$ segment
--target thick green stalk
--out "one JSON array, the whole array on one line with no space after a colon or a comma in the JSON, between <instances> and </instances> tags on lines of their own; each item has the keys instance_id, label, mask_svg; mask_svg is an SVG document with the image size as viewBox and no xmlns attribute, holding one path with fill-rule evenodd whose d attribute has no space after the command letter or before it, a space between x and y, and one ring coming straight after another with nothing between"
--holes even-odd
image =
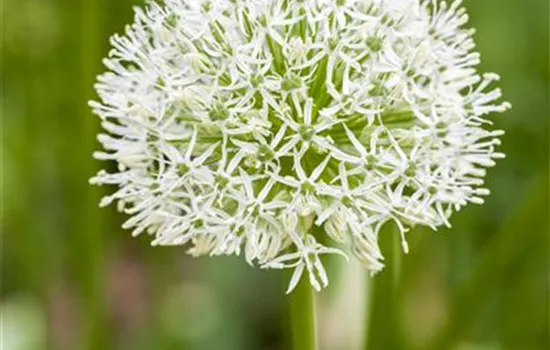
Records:
<instances>
[{"instance_id":1,"label":"thick green stalk","mask_svg":"<svg viewBox=\"0 0 550 350\"><path fill-rule=\"evenodd\" d=\"M362 350L375 349L399 349L403 348L402 340L400 335L397 317L399 310L399 283L400 285L402 251L399 231L396 225L388 224L381 230L381 247L386 259L386 267L374 277L368 277L368 286L370 294L366 296L368 299L365 309L364 324L365 335ZM369 321L376 320L376 323Z\"/></svg>"},{"instance_id":2,"label":"thick green stalk","mask_svg":"<svg viewBox=\"0 0 550 350\"><path fill-rule=\"evenodd\" d=\"M363 330L364 330L362 339L363 347L357 347L366 350L368 349L369 339L369 334L372 318L372 308L374 296L374 292L375 284L376 279L369 275L364 282L365 285L364 290L364 296L365 300L364 305L364 310L365 312L363 318Z\"/></svg>"},{"instance_id":3,"label":"thick green stalk","mask_svg":"<svg viewBox=\"0 0 550 350\"><path fill-rule=\"evenodd\" d=\"M403 254L401 242L398 229L396 228L393 233L392 238L392 263L393 291L394 295L397 291L400 283L401 278L402 258L402 254Z\"/></svg>"},{"instance_id":4,"label":"thick green stalk","mask_svg":"<svg viewBox=\"0 0 550 350\"><path fill-rule=\"evenodd\" d=\"M317 348L316 343L315 301L314 296L314 292L307 278L302 278L302 279L290 296L290 309L292 340L292 349L297 350L314 350Z\"/></svg>"}]
</instances>

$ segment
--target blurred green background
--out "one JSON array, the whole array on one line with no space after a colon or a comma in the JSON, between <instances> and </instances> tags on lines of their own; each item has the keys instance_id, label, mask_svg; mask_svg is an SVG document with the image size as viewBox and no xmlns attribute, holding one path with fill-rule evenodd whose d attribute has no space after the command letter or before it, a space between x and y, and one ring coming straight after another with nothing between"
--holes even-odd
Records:
<instances>
[{"instance_id":1,"label":"blurred green background","mask_svg":"<svg viewBox=\"0 0 550 350\"><path fill-rule=\"evenodd\" d=\"M150 248L148 236L135 239L119 228L123 219L113 208L101 210L96 207L104 189L89 187L87 179L104 165L91 158L99 123L87 106L87 100L94 98L92 87L96 74L102 71L100 59L108 53L108 36L123 29L132 20L132 6L143 2L138 0L3 0L1 9L2 21L2 129L1 152L2 288L0 299L2 318L1 348L6 350L31 349L288 349L286 274L250 268L240 258L186 258L183 248ZM453 217L453 228L435 233L420 229L411 234L411 254L403 257L399 284L393 283L396 271L387 239L382 238L389 265L385 272L375 277L369 331L359 322L366 307L361 301L367 272L348 270L351 277L336 277L337 265L331 266L332 286L319 295L319 324L322 349L357 349L351 344L366 334L369 349L549 349L549 216L548 159L549 103L548 0L470 0L465 1L483 58L482 69L500 73L506 98L514 104L513 110L495 118L496 125L507 131L502 148L508 157L489 172L488 186L493 192L483 207L472 205Z\"/></svg>"}]
</instances>

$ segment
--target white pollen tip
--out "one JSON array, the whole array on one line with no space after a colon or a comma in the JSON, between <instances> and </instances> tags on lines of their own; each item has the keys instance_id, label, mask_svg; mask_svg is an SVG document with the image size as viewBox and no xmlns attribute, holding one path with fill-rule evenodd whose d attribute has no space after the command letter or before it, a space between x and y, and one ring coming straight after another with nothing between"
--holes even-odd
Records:
<instances>
[{"instance_id":1,"label":"white pollen tip","mask_svg":"<svg viewBox=\"0 0 550 350\"><path fill-rule=\"evenodd\" d=\"M493 81L498 81L500 80L500 76L498 74L494 73L485 73L483 76L485 79Z\"/></svg>"},{"instance_id":2,"label":"white pollen tip","mask_svg":"<svg viewBox=\"0 0 550 350\"><path fill-rule=\"evenodd\" d=\"M406 254L408 254L410 250L409 251L409 246L407 242L408 241L402 241L401 243L403 251Z\"/></svg>"},{"instance_id":3,"label":"white pollen tip","mask_svg":"<svg viewBox=\"0 0 550 350\"><path fill-rule=\"evenodd\" d=\"M471 196L470 201L475 204L481 205L485 203L484 199L479 197L472 197Z\"/></svg>"},{"instance_id":4,"label":"white pollen tip","mask_svg":"<svg viewBox=\"0 0 550 350\"><path fill-rule=\"evenodd\" d=\"M500 137L505 135L505 131L503 130L495 130L489 133L489 135L493 137Z\"/></svg>"}]
</instances>

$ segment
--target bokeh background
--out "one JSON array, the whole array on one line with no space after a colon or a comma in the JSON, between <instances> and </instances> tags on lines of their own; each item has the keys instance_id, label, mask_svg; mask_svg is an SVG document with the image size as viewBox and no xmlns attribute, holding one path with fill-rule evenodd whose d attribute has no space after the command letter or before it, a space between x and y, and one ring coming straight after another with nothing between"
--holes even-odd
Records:
<instances>
[{"instance_id":1,"label":"bokeh background","mask_svg":"<svg viewBox=\"0 0 550 350\"><path fill-rule=\"evenodd\" d=\"M239 258L187 258L183 248L150 248L148 236L134 239L120 229L123 218L112 208L98 210L97 203L106 189L89 187L87 179L103 165L92 159L99 119L92 116L86 102L94 97L92 86L96 74L102 71L100 59L108 53L108 35L123 31L125 23L131 22L133 5L140 4L141 0L2 0L1 5L2 24L1 161L2 288L0 298L2 317L1 350L37 349L204 349L208 350L289 349L285 273L250 268ZM477 28L476 39L483 57L482 69L501 73L504 94L514 105L513 110L495 118L496 125L507 131L502 148L508 157L489 172L488 185L493 192L484 206L470 206L454 217L453 227L435 233L420 229L410 235L412 252L397 265L388 237L381 240L388 258L388 269L374 278L375 284L366 303L367 285L372 282L364 272L352 266L340 274L338 264L331 262L332 287L319 294L318 319L322 349L357 349L362 337L370 349L421 349L446 350L549 349L549 208L548 165L549 76L548 0L467 0L472 25ZM367 327L360 321L367 308L372 310Z\"/></svg>"}]
</instances>

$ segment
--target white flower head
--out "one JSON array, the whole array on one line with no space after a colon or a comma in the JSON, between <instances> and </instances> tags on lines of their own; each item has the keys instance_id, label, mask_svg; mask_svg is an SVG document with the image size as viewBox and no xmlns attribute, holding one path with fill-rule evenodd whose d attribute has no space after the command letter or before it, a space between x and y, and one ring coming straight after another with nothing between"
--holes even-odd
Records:
<instances>
[{"instance_id":1,"label":"white flower head","mask_svg":"<svg viewBox=\"0 0 550 350\"><path fill-rule=\"evenodd\" d=\"M164 0L163 4L151 3L144 9L136 8L135 20L123 35L111 38L113 48L105 62L108 72L99 77L96 87L101 102L90 102L95 113L100 116L105 133L98 137L105 151L95 153L95 158L118 162L118 172L100 172L90 182L118 186L117 192L101 200L103 206L117 200L119 209L130 215L123 227L154 235L153 244L189 246L191 255L244 254L248 263L268 268L295 268L289 291L305 273L316 290L329 283L319 256L327 254L353 255L374 273L384 267L377 237L383 224L393 221L399 229L404 251L409 251L405 235L413 225L450 226L451 213L470 203L483 203L485 170L505 155L496 151L502 131L488 130L487 113L506 111L510 104L499 102L502 93L494 85L499 76L478 73L479 54L474 51L473 31L464 27L468 18L459 0L449 4L432 0Z\"/></svg>"}]
</instances>

